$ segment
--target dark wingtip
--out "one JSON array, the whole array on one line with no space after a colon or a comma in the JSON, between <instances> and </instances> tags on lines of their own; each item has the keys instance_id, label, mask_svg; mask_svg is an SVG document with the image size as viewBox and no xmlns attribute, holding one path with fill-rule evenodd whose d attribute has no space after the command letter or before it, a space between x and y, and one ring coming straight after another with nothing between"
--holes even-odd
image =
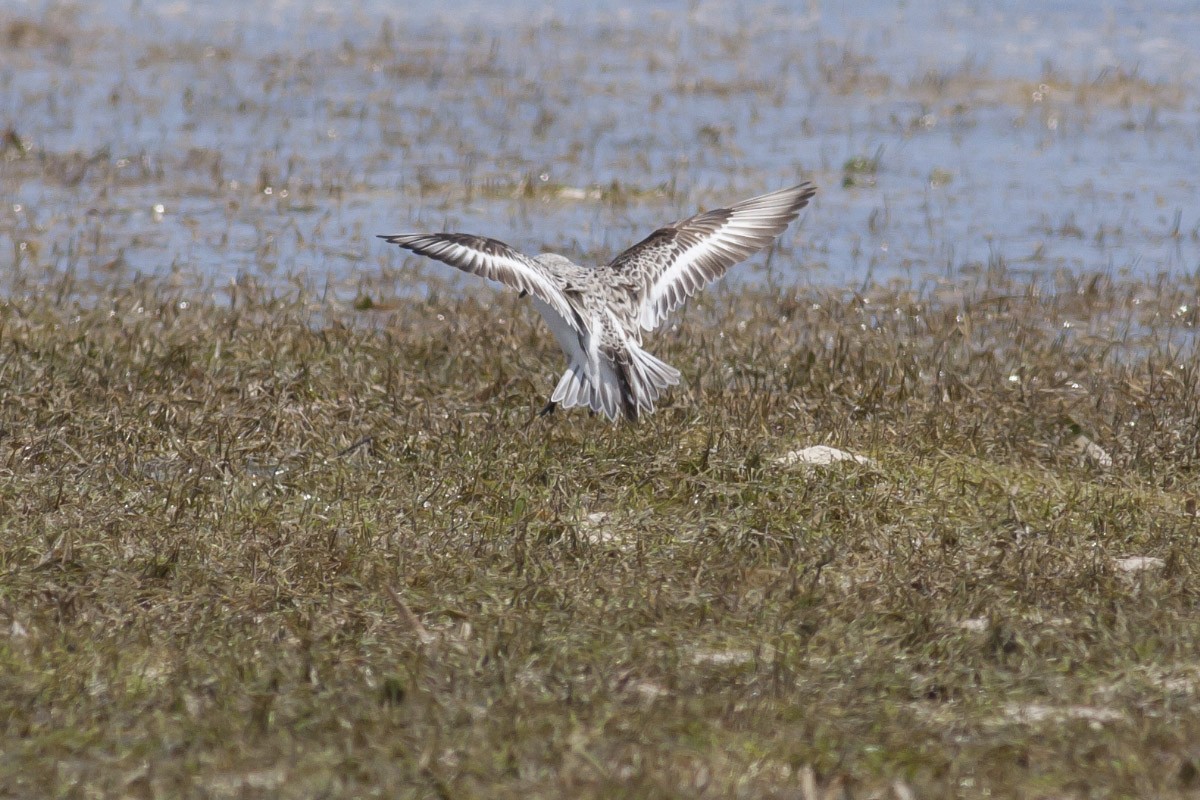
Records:
<instances>
[{"instance_id":1,"label":"dark wingtip","mask_svg":"<svg viewBox=\"0 0 1200 800\"><path fill-rule=\"evenodd\" d=\"M801 210L808 206L810 200L814 197L817 192L817 186L811 182L807 181L792 188L790 191L799 191L790 205L792 214L798 215Z\"/></svg>"}]
</instances>

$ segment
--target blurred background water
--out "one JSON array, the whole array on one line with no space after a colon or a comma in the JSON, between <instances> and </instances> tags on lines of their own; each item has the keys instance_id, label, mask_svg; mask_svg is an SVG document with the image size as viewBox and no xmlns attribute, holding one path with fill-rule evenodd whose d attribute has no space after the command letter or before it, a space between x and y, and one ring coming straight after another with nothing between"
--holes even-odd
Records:
<instances>
[{"instance_id":1,"label":"blurred background water","mask_svg":"<svg viewBox=\"0 0 1200 800\"><path fill-rule=\"evenodd\" d=\"M344 285L400 266L406 255L373 238L378 233L448 228L489 234L530 252L553 249L584 261L603 261L667 220L808 179L822 188L815 203L774 252L741 270L740 279L860 286L876 281L956 280L998 263L1045 276L1059 270L1121 274L1195 273L1200 267L1200 6L1192 2L988 2L632 3L498 3L211 1L9 2L0 8L0 272L28 280L69 270L104 284L147 274L219 282L241 275Z\"/></svg>"}]
</instances>

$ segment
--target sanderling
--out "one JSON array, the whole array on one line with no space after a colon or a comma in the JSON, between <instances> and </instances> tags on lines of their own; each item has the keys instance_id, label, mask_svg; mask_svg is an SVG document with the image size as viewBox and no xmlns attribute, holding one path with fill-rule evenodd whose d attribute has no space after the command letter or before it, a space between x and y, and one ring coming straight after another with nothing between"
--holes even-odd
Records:
<instances>
[{"instance_id":1,"label":"sanderling","mask_svg":"<svg viewBox=\"0 0 1200 800\"><path fill-rule=\"evenodd\" d=\"M450 233L382 235L385 240L463 270L506 285L530 296L567 356L568 365L541 414L545 414L557 407L587 406L615 421L620 413L634 421L642 411L651 412L663 389L679 383L681 373L642 349L642 332L655 330L686 299L748 257L769 245L797 216L817 190L808 182L720 208L709 210L659 229L606 264L593 269L577 265L562 255L548 253L530 257L497 240L472 234Z\"/></svg>"}]
</instances>

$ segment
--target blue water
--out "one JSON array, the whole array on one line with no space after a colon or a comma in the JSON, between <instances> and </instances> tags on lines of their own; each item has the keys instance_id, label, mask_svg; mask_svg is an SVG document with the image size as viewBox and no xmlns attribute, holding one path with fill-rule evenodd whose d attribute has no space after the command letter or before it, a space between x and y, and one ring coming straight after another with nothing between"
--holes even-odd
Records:
<instances>
[{"instance_id":1,"label":"blue water","mask_svg":"<svg viewBox=\"0 0 1200 800\"><path fill-rule=\"evenodd\" d=\"M11 128L29 150L21 159L10 146L0 165L0 272L78 271L108 282L143 274L225 280L238 275L346 283L402 263L404 256L372 235L416 229L464 229L496 236L526 250L557 250L581 259L605 259L666 220L809 178L822 188L816 202L771 260L774 278L840 286L969 275L1000 259L1035 274L1098 270L1144 276L1200 270L1200 6L1192 2L986 2L702 3L594 4L361 2L348 11L334 2L94 2L84 6L10 1L0 11L10 44L0 49L0 131ZM878 169L847 182L846 161L878 155ZM627 190L619 203L600 197L614 183ZM14 38L12 26L28 23L43 33ZM742 272L757 280L765 260L761 256Z\"/></svg>"}]
</instances>

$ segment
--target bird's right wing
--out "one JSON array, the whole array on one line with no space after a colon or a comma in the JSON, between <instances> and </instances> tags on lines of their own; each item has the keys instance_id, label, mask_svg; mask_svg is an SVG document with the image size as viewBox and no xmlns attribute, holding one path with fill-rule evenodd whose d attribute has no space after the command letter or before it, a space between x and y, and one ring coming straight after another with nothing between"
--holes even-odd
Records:
<instances>
[{"instance_id":1,"label":"bird's right wing","mask_svg":"<svg viewBox=\"0 0 1200 800\"><path fill-rule=\"evenodd\" d=\"M653 330L675 309L704 286L722 276L734 265L769 245L794 220L816 192L814 184L805 183L740 202L726 208L713 209L661 228L617 256L605 269L629 276L638 288L638 320L644 329Z\"/></svg>"},{"instance_id":2,"label":"bird's right wing","mask_svg":"<svg viewBox=\"0 0 1200 800\"><path fill-rule=\"evenodd\" d=\"M579 332L580 324L569 300L534 261L501 241L476 235L457 233L380 235L379 238L478 276L501 283L522 292L532 294L554 309L569 324Z\"/></svg>"}]
</instances>

